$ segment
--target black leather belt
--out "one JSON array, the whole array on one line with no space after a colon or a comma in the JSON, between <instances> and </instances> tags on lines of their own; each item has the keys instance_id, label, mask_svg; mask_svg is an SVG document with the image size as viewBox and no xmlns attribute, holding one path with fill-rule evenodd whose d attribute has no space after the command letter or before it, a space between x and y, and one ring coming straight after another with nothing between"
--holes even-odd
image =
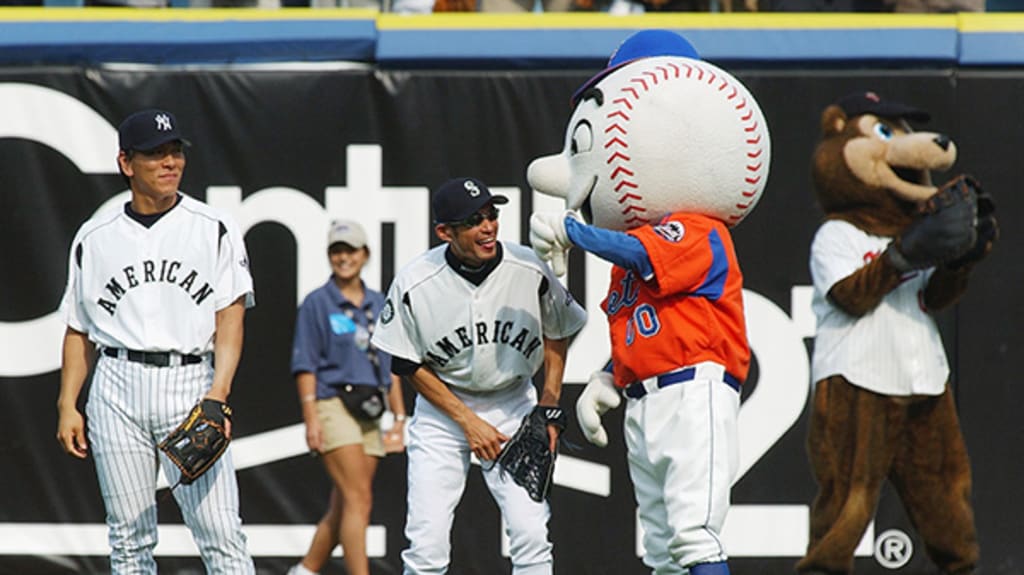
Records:
<instances>
[{"instance_id":1,"label":"black leather belt","mask_svg":"<svg viewBox=\"0 0 1024 575\"><path fill-rule=\"evenodd\" d=\"M109 357L126 359L130 361L136 362L158 367L167 367L171 366L173 357L179 357L181 362L173 365L187 365L200 363L204 360L200 355L182 354L175 352L151 352L126 349L105 347L102 351L103 354Z\"/></svg>"}]
</instances>

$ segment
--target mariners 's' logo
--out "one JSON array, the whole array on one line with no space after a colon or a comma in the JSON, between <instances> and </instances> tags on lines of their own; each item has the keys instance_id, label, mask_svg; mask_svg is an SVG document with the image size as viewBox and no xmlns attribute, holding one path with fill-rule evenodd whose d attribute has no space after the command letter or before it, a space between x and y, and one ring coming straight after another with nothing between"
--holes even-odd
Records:
<instances>
[{"instance_id":1,"label":"mariners 's' logo","mask_svg":"<svg viewBox=\"0 0 1024 575\"><path fill-rule=\"evenodd\" d=\"M654 226L653 229L656 233L668 241L673 242L678 242L682 240L685 234L685 228L682 223L675 221L668 221L668 222Z\"/></svg>"},{"instance_id":2,"label":"mariners 's' logo","mask_svg":"<svg viewBox=\"0 0 1024 575\"><path fill-rule=\"evenodd\" d=\"M390 298L386 300L380 315L380 319L383 324L387 324L391 322L394 317L394 307L392 302Z\"/></svg>"},{"instance_id":3,"label":"mariners 's' logo","mask_svg":"<svg viewBox=\"0 0 1024 575\"><path fill-rule=\"evenodd\" d=\"M171 122L169 116L165 114L159 114L154 117L156 124L156 129L162 131L168 131L172 130Z\"/></svg>"},{"instance_id":4,"label":"mariners 's' logo","mask_svg":"<svg viewBox=\"0 0 1024 575\"><path fill-rule=\"evenodd\" d=\"M466 180L463 185L471 197L475 197L479 196L481 192L479 188L475 182L471 180Z\"/></svg>"}]
</instances>

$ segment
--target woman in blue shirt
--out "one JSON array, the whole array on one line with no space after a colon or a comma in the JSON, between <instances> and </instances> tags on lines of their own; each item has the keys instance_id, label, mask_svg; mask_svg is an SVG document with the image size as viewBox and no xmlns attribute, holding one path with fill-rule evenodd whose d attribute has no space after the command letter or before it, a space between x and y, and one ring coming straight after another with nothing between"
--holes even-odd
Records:
<instances>
[{"instance_id":1,"label":"woman in blue shirt","mask_svg":"<svg viewBox=\"0 0 1024 575\"><path fill-rule=\"evenodd\" d=\"M347 574L370 575L365 540L372 504L372 483L379 459L387 453L404 449L403 431L406 418L400 380L390 373L391 357L369 345L371 333L384 302L382 293L367 288L361 278L361 271L369 257L365 231L354 221L339 220L332 223L328 237L328 256L333 274L324 285L307 295L298 312L292 355L292 372L296 381L310 450L320 454L334 485L327 511L318 524L309 550L301 562L291 568L288 575L312 575L320 570L338 543L342 544ZM387 394L395 425L382 436L379 415L384 410L383 393ZM342 397L346 395L355 400L348 406Z\"/></svg>"}]
</instances>

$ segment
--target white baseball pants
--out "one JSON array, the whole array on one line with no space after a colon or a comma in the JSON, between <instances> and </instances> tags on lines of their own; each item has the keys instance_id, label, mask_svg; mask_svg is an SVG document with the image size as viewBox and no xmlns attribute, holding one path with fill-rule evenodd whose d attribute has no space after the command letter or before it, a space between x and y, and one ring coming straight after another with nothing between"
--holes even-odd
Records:
<instances>
[{"instance_id":1,"label":"white baseball pants","mask_svg":"<svg viewBox=\"0 0 1024 575\"><path fill-rule=\"evenodd\" d=\"M419 395L408 431L408 479L406 535L411 546L403 552L404 575L444 574L448 570L451 550L450 533L456 507L462 497L471 462L471 451L460 426ZM483 479L500 509L506 526L514 575L550 575L552 571L552 546L548 539L549 508L547 504L534 502L522 488L490 462L483 462ZM475 413L511 438L524 418L536 404L536 391L528 380L512 388L492 393L471 395L455 392Z\"/></svg>"},{"instance_id":2,"label":"white baseball pants","mask_svg":"<svg viewBox=\"0 0 1024 575\"><path fill-rule=\"evenodd\" d=\"M155 446L180 423L212 384L212 368L208 362L175 367L157 367L101 355L96 366L86 407L89 439L107 515L111 553L111 573L117 575L158 573L153 551L158 541L156 499L158 460L165 477L172 486L178 481L179 471ZM255 573L241 525L237 484L229 448L222 458L201 477L190 485L180 485L172 492L199 549L207 574L242 575Z\"/></svg>"},{"instance_id":3,"label":"white baseball pants","mask_svg":"<svg viewBox=\"0 0 1024 575\"><path fill-rule=\"evenodd\" d=\"M721 380L699 378L662 388L639 399L627 399L624 427L630 473L643 529L644 562L656 575L685 574L688 566L698 563L724 561L728 558L719 535L730 503L730 489L738 464L737 420L740 402L740 394Z\"/></svg>"}]
</instances>

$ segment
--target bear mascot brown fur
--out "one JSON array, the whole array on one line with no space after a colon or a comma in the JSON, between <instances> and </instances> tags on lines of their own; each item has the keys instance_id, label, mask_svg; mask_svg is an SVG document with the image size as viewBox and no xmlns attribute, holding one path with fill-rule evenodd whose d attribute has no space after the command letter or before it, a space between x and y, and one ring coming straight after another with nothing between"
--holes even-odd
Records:
<instances>
[{"instance_id":1,"label":"bear mascot brown fur","mask_svg":"<svg viewBox=\"0 0 1024 575\"><path fill-rule=\"evenodd\" d=\"M948 170L956 160L956 145L943 134L912 131L909 121L928 122L928 113L865 91L846 96L823 111L820 142L815 152L812 171L818 199L826 215L812 242L810 265L814 287L813 306L818 323L812 366L815 387L807 441L809 460L819 489L811 509L808 551L795 567L799 573L852 573L854 552L876 510L883 484L888 479L898 495L930 558L945 573L973 573L979 554L972 509L970 464L949 384L950 370L933 313L956 303L966 289L973 266L987 255L999 233L991 200L973 177L959 176L939 188L931 183L931 170Z\"/></svg>"}]
</instances>

